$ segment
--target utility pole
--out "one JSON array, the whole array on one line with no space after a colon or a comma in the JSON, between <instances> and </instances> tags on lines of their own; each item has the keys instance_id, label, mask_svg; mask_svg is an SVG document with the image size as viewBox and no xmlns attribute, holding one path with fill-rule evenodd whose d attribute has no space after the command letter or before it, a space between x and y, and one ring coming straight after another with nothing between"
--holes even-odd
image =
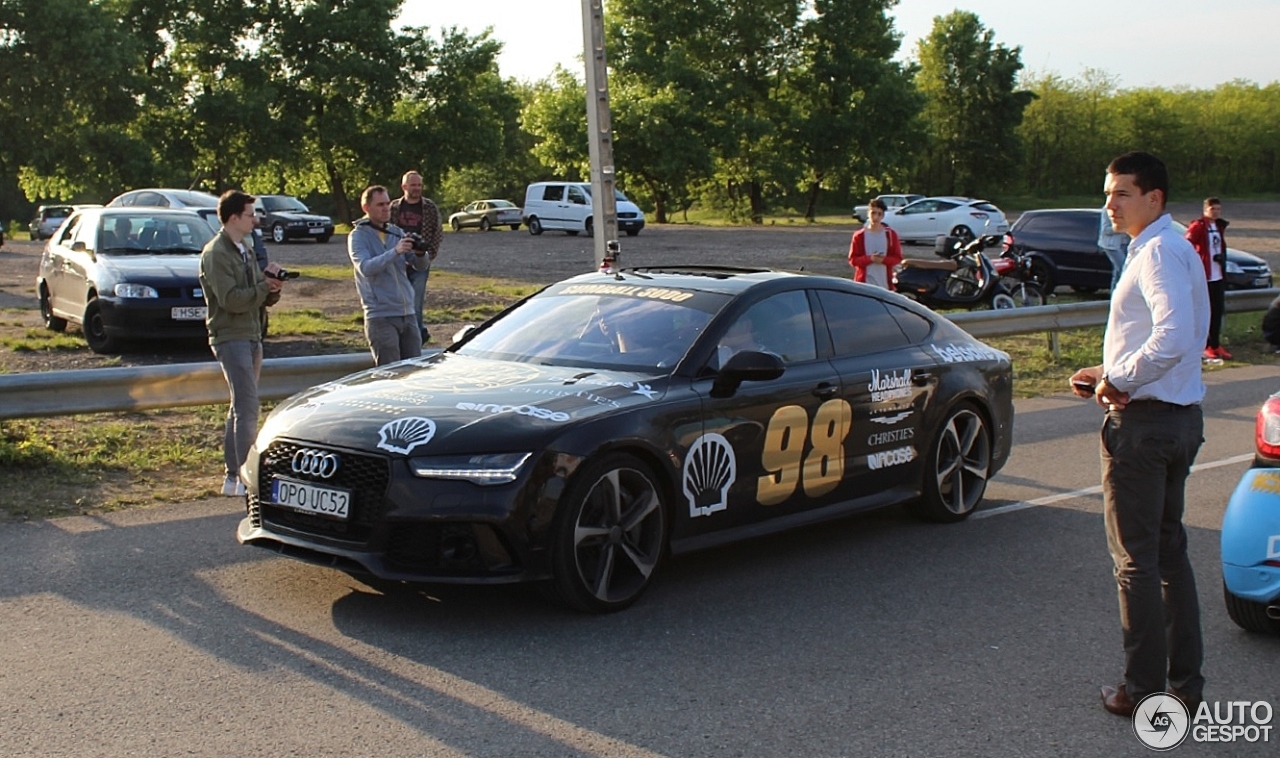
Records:
<instances>
[{"instance_id":1,"label":"utility pole","mask_svg":"<svg viewBox=\"0 0 1280 758\"><path fill-rule=\"evenodd\" d=\"M620 252L617 229L615 178L604 37L602 0L582 0L583 17L586 100L594 233L591 267L606 270L620 265Z\"/></svg>"}]
</instances>

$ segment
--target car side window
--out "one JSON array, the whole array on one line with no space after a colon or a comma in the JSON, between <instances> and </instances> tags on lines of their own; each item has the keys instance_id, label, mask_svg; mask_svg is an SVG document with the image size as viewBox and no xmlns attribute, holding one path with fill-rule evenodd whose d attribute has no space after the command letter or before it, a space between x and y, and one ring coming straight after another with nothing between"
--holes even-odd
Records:
<instances>
[{"instance_id":1,"label":"car side window","mask_svg":"<svg viewBox=\"0 0 1280 758\"><path fill-rule=\"evenodd\" d=\"M568 193L569 201L574 204L585 205L586 201L585 196L579 188L570 186L568 189Z\"/></svg>"},{"instance_id":2,"label":"car side window","mask_svg":"<svg viewBox=\"0 0 1280 758\"><path fill-rule=\"evenodd\" d=\"M959 204L946 201L936 201L936 210L939 212L944 212L952 210L959 207Z\"/></svg>"},{"instance_id":3,"label":"car side window","mask_svg":"<svg viewBox=\"0 0 1280 758\"><path fill-rule=\"evenodd\" d=\"M927 318L906 308L889 303L882 303L894 319L910 344L919 344L925 341L933 331L933 323Z\"/></svg>"},{"instance_id":4,"label":"car side window","mask_svg":"<svg viewBox=\"0 0 1280 758\"><path fill-rule=\"evenodd\" d=\"M77 216L68 223L61 236L57 239L56 244L69 247L76 231L80 224L81 217ZM89 241L89 244L92 248L92 241Z\"/></svg>"},{"instance_id":5,"label":"car side window","mask_svg":"<svg viewBox=\"0 0 1280 758\"><path fill-rule=\"evenodd\" d=\"M937 205L936 201L922 201L905 207L902 210L902 214L907 215L932 212L936 209Z\"/></svg>"},{"instance_id":6,"label":"car side window","mask_svg":"<svg viewBox=\"0 0 1280 758\"><path fill-rule=\"evenodd\" d=\"M736 352L750 350L775 353L787 364L816 360L817 354L812 313L805 292L797 290L774 295L753 305L736 319L719 339L717 351L711 356L711 368L718 368Z\"/></svg>"},{"instance_id":7,"label":"car side window","mask_svg":"<svg viewBox=\"0 0 1280 758\"><path fill-rule=\"evenodd\" d=\"M876 298L831 290L819 290L818 295L834 347L836 357L870 354L907 346L908 341L898 324L884 304Z\"/></svg>"}]
</instances>

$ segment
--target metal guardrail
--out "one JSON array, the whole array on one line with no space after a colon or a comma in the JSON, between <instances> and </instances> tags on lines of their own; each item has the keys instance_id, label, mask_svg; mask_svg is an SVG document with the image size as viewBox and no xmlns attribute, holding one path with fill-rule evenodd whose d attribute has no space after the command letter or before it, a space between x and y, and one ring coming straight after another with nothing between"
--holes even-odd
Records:
<instances>
[{"instance_id":1,"label":"metal guardrail","mask_svg":"<svg viewBox=\"0 0 1280 758\"><path fill-rule=\"evenodd\" d=\"M230 397L218 363L206 363L93 369L0 375L0 420L181 407L227 403ZM961 312L947 317L974 336L983 338L1042 332L1053 333L1106 324L1108 309L1106 300L1010 310ZM350 354L268 359L263 361L259 385L260 399L281 400L309 387L374 366L369 353ZM1229 313L1266 310L1280 289L1227 292L1226 309Z\"/></svg>"}]
</instances>

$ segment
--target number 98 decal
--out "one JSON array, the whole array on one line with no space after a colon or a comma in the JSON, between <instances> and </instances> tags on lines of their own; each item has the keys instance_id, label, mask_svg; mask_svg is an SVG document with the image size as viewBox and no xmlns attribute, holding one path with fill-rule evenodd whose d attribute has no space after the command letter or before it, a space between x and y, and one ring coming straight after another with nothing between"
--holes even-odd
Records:
<instances>
[{"instance_id":1,"label":"number 98 decal","mask_svg":"<svg viewBox=\"0 0 1280 758\"><path fill-rule=\"evenodd\" d=\"M782 406L775 411L766 430L761 461L767 473L758 478L757 499L761 505L774 505L784 502L801 484L807 497L818 497L831 491L839 484L844 472L844 440L849 431L852 414L850 404L841 398L824 402L817 410L810 425L806 409L798 405ZM806 456L806 443L811 439L812 443Z\"/></svg>"}]
</instances>

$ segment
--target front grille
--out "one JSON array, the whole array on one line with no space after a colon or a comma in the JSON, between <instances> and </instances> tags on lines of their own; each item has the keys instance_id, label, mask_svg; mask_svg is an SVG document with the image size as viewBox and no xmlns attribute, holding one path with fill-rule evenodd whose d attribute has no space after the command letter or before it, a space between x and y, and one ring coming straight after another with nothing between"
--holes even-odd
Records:
<instances>
[{"instance_id":1,"label":"front grille","mask_svg":"<svg viewBox=\"0 0 1280 758\"><path fill-rule=\"evenodd\" d=\"M258 475L258 493L269 493L273 475L296 480L311 482L319 486L342 488L352 493L347 519L338 519L301 512L259 501L250 503L251 515L256 504L263 522L277 525L296 531L355 542L367 542L373 526L387 510L386 492L390 476L390 464L387 458L331 450L341 459L337 472L329 479L295 473L291 466L293 455L300 449L322 449L315 446L305 446L293 442L276 441L260 456Z\"/></svg>"}]
</instances>

